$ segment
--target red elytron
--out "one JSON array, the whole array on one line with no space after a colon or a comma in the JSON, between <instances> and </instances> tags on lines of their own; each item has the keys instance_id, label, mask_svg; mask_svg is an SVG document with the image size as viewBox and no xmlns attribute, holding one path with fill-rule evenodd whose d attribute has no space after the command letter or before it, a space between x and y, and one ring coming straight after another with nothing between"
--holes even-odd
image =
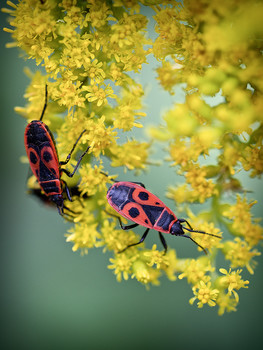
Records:
<instances>
[{"instance_id":1,"label":"red elytron","mask_svg":"<svg viewBox=\"0 0 263 350\"><path fill-rule=\"evenodd\" d=\"M150 229L153 229L159 232L159 236L162 244L164 247L166 253L167 249L167 244L162 234L163 233L173 234L172 235L185 237L190 239L207 253L206 250L189 236L185 234L184 230L210 235L218 238L222 237L202 231L193 230L189 223L184 219L178 219L172 211L156 196L147 190L142 183L126 182L115 182L109 189L107 193L107 199L109 204L120 214L127 219L136 223L124 227L118 215L117 217L120 223L122 229L126 230L131 229L139 225L143 226L147 228L139 242L129 245L124 249L121 252L132 246L138 245L144 241ZM182 227L181 223L186 223L190 228Z\"/></svg>"},{"instance_id":2,"label":"red elytron","mask_svg":"<svg viewBox=\"0 0 263 350\"><path fill-rule=\"evenodd\" d=\"M63 208L70 210L66 206L65 208L63 193L65 188L68 199L72 201L68 187L65 181L61 179L62 172L64 172L67 176L72 177L75 173L83 157L88 151L90 147L89 146L80 157L72 173L71 173L66 169L60 167L68 163L76 146L83 134L86 130L82 131L82 132L73 146L65 161L59 161L53 135L45 123L41 122L47 105L47 85L46 87L45 102L40 119L41 120L34 120L29 123L25 129L24 140L25 147L31 169L37 180L42 190L47 197L56 204L60 215L64 213Z\"/></svg>"}]
</instances>

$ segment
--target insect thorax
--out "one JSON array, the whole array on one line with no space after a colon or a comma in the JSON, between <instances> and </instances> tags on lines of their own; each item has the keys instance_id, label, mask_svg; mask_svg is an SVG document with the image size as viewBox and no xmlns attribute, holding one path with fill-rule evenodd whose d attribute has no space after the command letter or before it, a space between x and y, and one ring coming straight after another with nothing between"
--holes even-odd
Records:
<instances>
[{"instance_id":1,"label":"insect thorax","mask_svg":"<svg viewBox=\"0 0 263 350\"><path fill-rule=\"evenodd\" d=\"M126 186L121 185L117 187L116 186L112 186L108 191L108 195L110 198L113 204L115 204L120 210L123 207L129 196L130 188Z\"/></svg>"}]
</instances>

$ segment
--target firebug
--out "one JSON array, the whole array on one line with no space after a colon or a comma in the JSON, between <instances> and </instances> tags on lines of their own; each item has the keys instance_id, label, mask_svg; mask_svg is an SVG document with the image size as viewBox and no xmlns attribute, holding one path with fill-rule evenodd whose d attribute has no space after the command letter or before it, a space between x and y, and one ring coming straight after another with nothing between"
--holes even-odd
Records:
<instances>
[{"instance_id":1,"label":"firebug","mask_svg":"<svg viewBox=\"0 0 263 350\"><path fill-rule=\"evenodd\" d=\"M128 248L139 244L143 242L147 236L150 229L158 231L160 239L165 251L167 251L167 244L162 233L165 233L188 238L201 248L207 254L206 250L191 237L185 234L185 230L189 232L196 232L201 234L205 234L219 238L222 237L202 231L193 230L187 220L183 219L178 219L172 211L156 196L147 190L142 183L132 182L116 182L108 189L107 197L108 202L115 211L125 218L134 222L132 225L124 226L119 216L116 215L123 230L128 230L134 228L139 225L143 226L147 228L140 240L140 241L129 245L120 252L124 251ZM182 226L184 222L188 227Z\"/></svg>"},{"instance_id":2,"label":"firebug","mask_svg":"<svg viewBox=\"0 0 263 350\"><path fill-rule=\"evenodd\" d=\"M65 190L68 200L72 201L69 189L65 181L60 178L63 172L69 177L73 177L83 157L88 151L90 147L85 150L78 160L77 163L72 172L69 172L67 169L60 167L68 163L75 148L80 139L86 130L83 130L74 144L65 161L59 161L54 138L52 133L46 124L42 121L47 105L47 87L46 85L45 96L45 102L40 119L31 121L26 127L24 135L24 142L26 151L31 169L37 180L43 193L52 201L56 204L60 216L64 214L64 208L69 210L64 204L64 199L63 194Z\"/></svg>"}]
</instances>

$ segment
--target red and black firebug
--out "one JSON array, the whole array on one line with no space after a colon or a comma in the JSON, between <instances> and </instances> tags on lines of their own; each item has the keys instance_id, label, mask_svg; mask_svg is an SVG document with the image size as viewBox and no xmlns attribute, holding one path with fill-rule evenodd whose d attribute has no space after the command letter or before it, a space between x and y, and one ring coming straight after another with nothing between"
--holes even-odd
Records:
<instances>
[{"instance_id":1,"label":"red and black firebug","mask_svg":"<svg viewBox=\"0 0 263 350\"><path fill-rule=\"evenodd\" d=\"M129 245L119 253L124 251L128 248L142 243L145 239L150 229L158 231L161 242L166 252L167 250L167 244L162 233L189 238L207 254L206 250L191 237L185 234L184 230L191 232L196 232L201 234L205 234L219 238L222 237L202 231L193 230L187 220L183 219L178 219L172 211L156 196L147 190L142 183L128 182L116 182L108 189L107 196L108 202L114 210L125 218L134 222L135 223L124 227L118 215L117 217L123 230L128 230L134 228L139 225L143 226L147 228L140 240L140 241ZM182 226L183 222L188 225L188 227Z\"/></svg>"},{"instance_id":2,"label":"red and black firebug","mask_svg":"<svg viewBox=\"0 0 263 350\"><path fill-rule=\"evenodd\" d=\"M60 178L63 172L69 177L72 177L75 173L83 157L88 151L90 147L85 150L78 160L77 163L72 172L60 167L68 163L75 148L80 139L86 130L83 130L74 144L65 161L59 161L54 138L53 135L46 124L42 121L47 105L47 87L46 85L45 96L45 102L40 119L31 121L26 127L24 135L24 142L26 151L31 169L37 180L44 194L57 205L57 208L60 215L64 215L64 208L70 211L64 204L64 199L63 194L65 190L68 199L72 201L69 189L65 181Z\"/></svg>"}]
</instances>

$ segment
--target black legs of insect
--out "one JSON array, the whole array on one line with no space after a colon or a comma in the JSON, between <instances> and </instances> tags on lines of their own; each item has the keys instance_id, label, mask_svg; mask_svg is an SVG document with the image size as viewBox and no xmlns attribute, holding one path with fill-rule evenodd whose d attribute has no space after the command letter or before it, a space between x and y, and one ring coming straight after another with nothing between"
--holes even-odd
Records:
<instances>
[{"instance_id":1,"label":"black legs of insect","mask_svg":"<svg viewBox=\"0 0 263 350\"><path fill-rule=\"evenodd\" d=\"M164 253L166 254L168 247L167 249L167 244L165 239L161 232L158 231L160 240L164 248Z\"/></svg>"},{"instance_id":2,"label":"black legs of insect","mask_svg":"<svg viewBox=\"0 0 263 350\"><path fill-rule=\"evenodd\" d=\"M123 252L129 248L133 246L139 245L139 244L143 243L149 232L150 228L147 228L146 230L139 241L139 242L134 243L129 245L117 253L121 253ZM167 244L161 232L158 231L160 240L164 248L164 254L166 254L167 250ZM122 225L122 229L126 230L129 229L133 228L139 225L137 224L132 224L134 225L125 226L123 227Z\"/></svg>"},{"instance_id":3,"label":"black legs of insect","mask_svg":"<svg viewBox=\"0 0 263 350\"><path fill-rule=\"evenodd\" d=\"M69 177L73 177L82 159L88 151L90 147L89 145L87 148L80 157L76 165L71 173L66 169L61 168L61 172L63 172ZM69 161L71 158L71 156L77 144L82 136L85 132L87 130L83 130L82 132L74 144L71 151L70 152L67 157L65 161L62 161L58 164L62 165L66 165Z\"/></svg>"},{"instance_id":4,"label":"black legs of insect","mask_svg":"<svg viewBox=\"0 0 263 350\"><path fill-rule=\"evenodd\" d=\"M147 228L140 240L139 242L131 244L126 247L117 253L121 253L123 252L127 249L133 246L135 246L144 242L145 238L146 238L148 233L150 229L148 228ZM135 227L139 225L137 224L132 225L123 227L121 227L125 230L130 229Z\"/></svg>"},{"instance_id":5,"label":"black legs of insect","mask_svg":"<svg viewBox=\"0 0 263 350\"><path fill-rule=\"evenodd\" d=\"M71 194L68 186L66 182L64 180L61 182L63 182L65 189L68 200L72 202Z\"/></svg>"},{"instance_id":6,"label":"black legs of insect","mask_svg":"<svg viewBox=\"0 0 263 350\"><path fill-rule=\"evenodd\" d=\"M221 238L220 236L202 231L197 230L193 230L191 226L186 219L178 219L179 223L185 223L191 228L181 227L185 230L196 233L206 234L217 238ZM117 253L121 253L123 252L129 248L140 244L144 241L147 236L150 229L151 228L147 228L140 240L137 242L129 245ZM106 210L106 213L118 219L120 225L123 230L128 230L136 227L140 225L136 223L130 225L124 226L119 216L109 213ZM203 250L207 256L207 252L205 248L203 247L198 243L191 237L187 235L183 234L176 234L177 236L184 237L189 239ZM158 231L160 240L164 248L164 253L166 254L168 248L167 245L166 241L164 237L160 231Z\"/></svg>"},{"instance_id":7,"label":"black legs of insect","mask_svg":"<svg viewBox=\"0 0 263 350\"><path fill-rule=\"evenodd\" d=\"M89 145L87 148L82 154L78 160L77 163L72 172L66 169L60 168L60 172L62 173L63 172L69 177L73 177L82 159L88 151L90 147ZM77 144L82 136L85 132L87 130L83 130L82 132L74 144L72 148L65 161L60 161L59 163L60 167L61 165L65 165L70 161L73 151L74 151ZM63 183L65 187L66 194L69 201L72 201L69 188L68 189L67 183L63 180L61 180ZM63 206L63 207L72 213L75 214L75 212L71 210L64 205ZM59 214L63 216L62 210L58 205L58 208Z\"/></svg>"},{"instance_id":8,"label":"black legs of insect","mask_svg":"<svg viewBox=\"0 0 263 350\"><path fill-rule=\"evenodd\" d=\"M142 236L139 242L134 243L129 245L117 253L121 253L123 252L129 248L133 246L139 245L139 244L143 243L149 232L150 228L147 228L143 235ZM106 213L118 219L119 222L122 229L124 230L128 230L136 227L140 225L136 223L130 225L124 226L119 216L109 213L106 210ZM167 249L167 244L165 240L165 239L161 233L161 232L158 231L159 235L159 237L164 248L164 251L166 255Z\"/></svg>"}]
</instances>

